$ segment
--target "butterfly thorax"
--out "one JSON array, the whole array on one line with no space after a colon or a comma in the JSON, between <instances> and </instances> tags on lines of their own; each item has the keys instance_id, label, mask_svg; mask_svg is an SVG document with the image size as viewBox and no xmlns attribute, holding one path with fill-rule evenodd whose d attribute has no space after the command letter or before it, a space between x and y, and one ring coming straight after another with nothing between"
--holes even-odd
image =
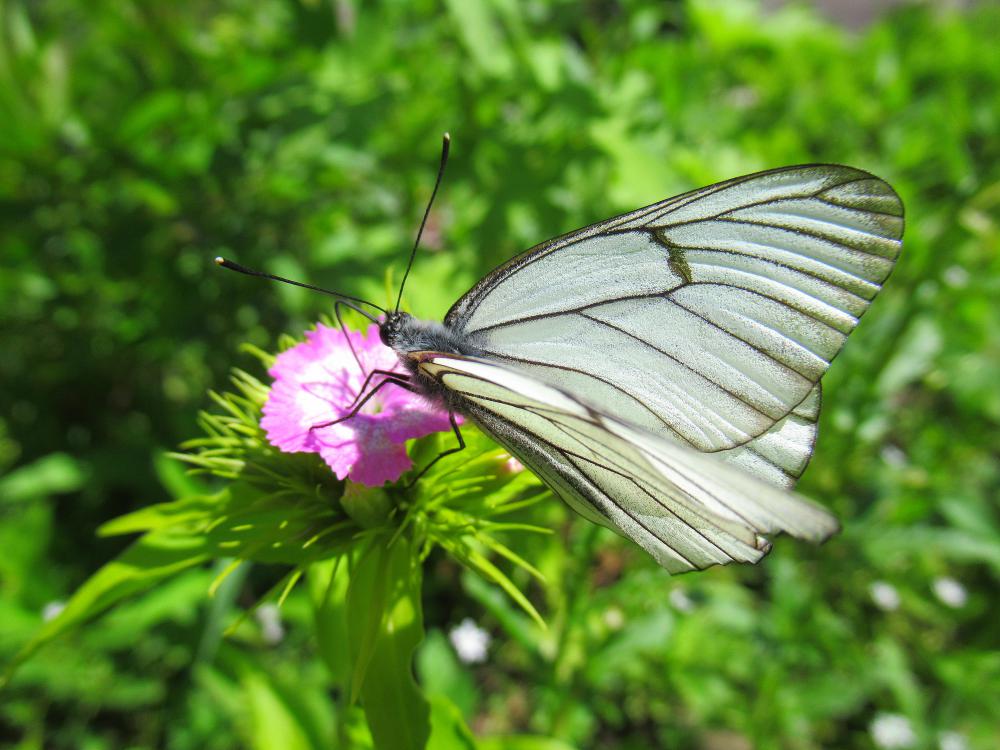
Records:
<instances>
[{"instance_id":1,"label":"butterfly thorax","mask_svg":"<svg viewBox=\"0 0 1000 750\"><path fill-rule=\"evenodd\" d=\"M409 355L415 352L438 352L460 354L475 354L465 341L450 328L442 323L417 319L406 313L392 311L380 325L380 338L383 343L394 350L404 364L413 358Z\"/></svg>"}]
</instances>

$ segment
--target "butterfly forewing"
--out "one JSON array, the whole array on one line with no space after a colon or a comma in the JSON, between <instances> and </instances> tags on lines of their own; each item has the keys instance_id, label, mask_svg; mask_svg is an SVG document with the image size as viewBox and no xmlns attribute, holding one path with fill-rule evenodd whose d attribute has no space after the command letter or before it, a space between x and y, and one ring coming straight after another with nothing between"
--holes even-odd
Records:
<instances>
[{"instance_id":1,"label":"butterfly forewing","mask_svg":"<svg viewBox=\"0 0 1000 750\"><path fill-rule=\"evenodd\" d=\"M891 270L900 246L903 207L888 184L862 171L832 164L774 170L736 179L655 204L542 244L494 271L454 305L445 322L483 355L566 391L638 427L710 452L749 446L738 461L751 464L757 448L780 452L778 436L806 416L794 416L777 432L774 427L810 399L819 380ZM783 475L794 476L797 459L766 457ZM769 434L770 438L754 448L750 442Z\"/></svg>"},{"instance_id":2,"label":"butterfly forewing","mask_svg":"<svg viewBox=\"0 0 1000 750\"><path fill-rule=\"evenodd\" d=\"M811 503L705 455L613 417L570 394L513 369L474 358L420 352L420 371L448 390L461 409L541 477L566 502L587 517L619 530L653 555L661 565L674 573L732 562L756 562L770 547L761 534L782 531L813 540L823 539L838 528L831 516Z\"/></svg>"}]
</instances>

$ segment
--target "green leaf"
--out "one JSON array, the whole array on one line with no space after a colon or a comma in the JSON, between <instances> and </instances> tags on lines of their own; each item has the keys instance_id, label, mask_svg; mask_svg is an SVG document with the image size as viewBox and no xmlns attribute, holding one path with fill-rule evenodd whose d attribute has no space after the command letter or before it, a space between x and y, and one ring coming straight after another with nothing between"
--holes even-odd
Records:
<instances>
[{"instance_id":1,"label":"green leaf","mask_svg":"<svg viewBox=\"0 0 1000 750\"><path fill-rule=\"evenodd\" d=\"M452 16L459 35L474 65L486 74L501 77L506 76L513 67L514 61L502 28L489 3L484 0L448 0L447 5Z\"/></svg>"},{"instance_id":2,"label":"green leaf","mask_svg":"<svg viewBox=\"0 0 1000 750\"><path fill-rule=\"evenodd\" d=\"M348 563L346 556L312 564L307 571L306 582L312 607L318 647L321 655L334 680L343 686L347 684L350 668L348 647L347 594L349 584Z\"/></svg>"},{"instance_id":3,"label":"green leaf","mask_svg":"<svg viewBox=\"0 0 1000 750\"><path fill-rule=\"evenodd\" d=\"M932 549L939 555L960 562L980 562L988 565L1000 575L1000 545L988 527L977 533L969 533L961 529L933 527L925 525L916 525L909 528L895 528L884 530L877 537L870 531L866 531L863 537L869 559L877 561L891 554L916 555L925 550Z\"/></svg>"},{"instance_id":4,"label":"green leaf","mask_svg":"<svg viewBox=\"0 0 1000 750\"><path fill-rule=\"evenodd\" d=\"M168 534L148 534L135 542L116 559L102 567L77 590L57 617L46 623L35 636L19 653L8 667L0 686L6 682L15 668L46 643L96 616L123 599L144 591L161 581L208 559L209 553L205 538Z\"/></svg>"},{"instance_id":5,"label":"green leaf","mask_svg":"<svg viewBox=\"0 0 1000 750\"><path fill-rule=\"evenodd\" d=\"M387 605L388 578L386 569L388 563L386 551L380 544L380 539L376 537L371 541L350 572L350 583L347 593L348 639L351 655L351 674L349 686L349 700L352 704L357 701L366 678L368 667L374 655L375 647L385 616Z\"/></svg>"},{"instance_id":6,"label":"green leaf","mask_svg":"<svg viewBox=\"0 0 1000 750\"><path fill-rule=\"evenodd\" d=\"M324 684L315 682L310 676L286 670L280 665L266 669L255 654L230 646L223 646L216 663L223 673L228 673L239 687L236 704L231 703L228 707L244 736L244 746L258 750L277 748L296 750L325 750L333 746L336 713ZM203 676L211 673L203 668L199 673Z\"/></svg>"},{"instance_id":7,"label":"green leaf","mask_svg":"<svg viewBox=\"0 0 1000 750\"><path fill-rule=\"evenodd\" d=\"M157 477L162 485L174 499L207 494L208 490L205 484L197 479L183 463L167 453L159 452L154 457L154 467Z\"/></svg>"},{"instance_id":8,"label":"green leaf","mask_svg":"<svg viewBox=\"0 0 1000 750\"><path fill-rule=\"evenodd\" d=\"M414 680L412 670L413 654L424 635L421 602L421 568L408 539L401 537L388 548L380 546L378 538L354 570L348 594L348 625L352 643L357 646L352 692L360 674L360 697L377 750L422 750L426 745L430 731L429 707L426 699ZM366 597L360 587L371 590L371 596Z\"/></svg>"},{"instance_id":9,"label":"green leaf","mask_svg":"<svg viewBox=\"0 0 1000 750\"><path fill-rule=\"evenodd\" d=\"M235 603L252 566L248 564L239 564L233 569L234 561L223 559L215 561L212 581L207 588L211 598L202 630L199 644L195 656L195 663L212 661L226 633L226 623L235 607Z\"/></svg>"},{"instance_id":10,"label":"green leaf","mask_svg":"<svg viewBox=\"0 0 1000 750\"><path fill-rule=\"evenodd\" d=\"M271 750L276 747L286 750L316 750L320 747L311 742L308 732L291 706L285 702L276 687L260 672L250 672L242 680L250 722L249 734L252 738L254 750Z\"/></svg>"},{"instance_id":11,"label":"green leaf","mask_svg":"<svg viewBox=\"0 0 1000 750\"><path fill-rule=\"evenodd\" d=\"M64 453L51 453L27 465L18 468L0 479L0 501L9 502L17 502L30 500L54 494L71 492L81 488L86 474L78 461Z\"/></svg>"},{"instance_id":12,"label":"green leaf","mask_svg":"<svg viewBox=\"0 0 1000 750\"><path fill-rule=\"evenodd\" d=\"M899 644L887 638L883 638L876 642L873 657L879 666L878 673L882 682L892 693L898 704L909 717L926 717L928 707L919 678L914 673L910 663L910 658Z\"/></svg>"},{"instance_id":13,"label":"green leaf","mask_svg":"<svg viewBox=\"0 0 1000 750\"><path fill-rule=\"evenodd\" d=\"M431 731L429 741L427 745L428 750L475 750L478 746L475 739L464 721L461 710L442 695L430 696L430 713Z\"/></svg>"},{"instance_id":14,"label":"green leaf","mask_svg":"<svg viewBox=\"0 0 1000 750\"><path fill-rule=\"evenodd\" d=\"M439 695L447 697L461 712L464 717L472 717L479 699L478 688L470 672L459 662L453 649L442 632L435 629L428 634L417 654L417 672L422 686L429 696Z\"/></svg>"},{"instance_id":15,"label":"green leaf","mask_svg":"<svg viewBox=\"0 0 1000 750\"><path fill-rule=\"evenodd\" d=\"M524 735L511 735L483 738L479 739L476 746L478 750L577 750L573 746L557 739L538 736Z\"/></svg>"},{"instance_id":16,"label":"green leaf","mask_svg":"<svg viewBox=\"0 0 1000 750\"><path fill-rule=\"evenodd\" d=\"M225 490L215 495L196 495L171 502L160 503L144 507L130 513L114 518L100 526L97 533L101 536L112 536L159 530L182 524L188 524L211 520L213 512L227 495Z\"/></svg>"},{"instance_id":17,"label":"green leaf","mask_svg":"<svg viewBox=\"0 0 1000 750\"><path fill-rule=\"evenodd\" d=\"M509 599L499 590L477 575L467 574L462 579L464 588L469 595L483 606L496 618L507 633L532 654L538 655L540 646L547 637L546 632L512 605Z\"/></svg>"},{"instance_id":18,"label":"green leaf","mask_svg":"<svg viewBox=\"0 0 1000 750\"><path fill-rule=\"evenodd\" d=\"M542 630L546 629L545 621L527 598L508 577L487 558L476 550L467 548L460 553L465 563L477 571L485 578L494 582L514 600L536 623Z\"/></svg>"}]
</instances>

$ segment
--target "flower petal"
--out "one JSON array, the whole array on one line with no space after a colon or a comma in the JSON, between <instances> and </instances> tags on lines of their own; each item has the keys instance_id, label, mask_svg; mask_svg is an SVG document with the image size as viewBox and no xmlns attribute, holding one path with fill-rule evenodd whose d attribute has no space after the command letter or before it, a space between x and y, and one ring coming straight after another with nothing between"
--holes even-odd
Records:
<instances>
[{"instance_id":1,"label":"flower petal","mask_svg":"<svg viewBox=\"0 0 1000 750\"><path fill-rule=\"evenodd\" d=\"M451 430L448 413L417 394L390 384L383 387L366 402L359 413L340 423L325 427L318 426L351 414L367 375L375 369L401 371L397 354L381 343L377 325L370 326L366 333L348 332L318 324L313 330L306 332L306 340L278 355L270 370L274 383L264 408L261 423L270 443L287 452L317 452L338 476L371 486L396 480L413 465L406 454L405 441L435 432ZM369 384L369 390L378 385L380 379L376 377Z\"/></svg>"}]
</instances>

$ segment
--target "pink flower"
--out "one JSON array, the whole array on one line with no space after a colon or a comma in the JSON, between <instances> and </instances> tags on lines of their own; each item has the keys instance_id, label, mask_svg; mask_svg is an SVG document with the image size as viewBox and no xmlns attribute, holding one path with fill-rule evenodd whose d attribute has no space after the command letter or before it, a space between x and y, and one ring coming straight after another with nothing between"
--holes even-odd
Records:
<instances>
[{"instance_id":1,"label":"pink flower","mask_svg":"<svg viewBox=\"0 0 1000 750\"><path fill-rule=\"evenodd\" d=\"M270 443L285 452L317 452L341 480L345 478L372 487L396 480L413 465L404 447L407 440L451 429L447 412L434 406L418 395L392 384L383 386L354 417L332 426L315 427L349 414L369 372L375 369L402 371L395 353L381 342L376 324L365 333L351 331L346 335L338 329L318 324L314 330L306 332L306 341L278 355L269 375L275 379L263 411L262 426ZM375 375L369 383L369 390L385 378ZM360 361L360 366L350 351L347 335Z\"/></svg>"}]
</instances>

